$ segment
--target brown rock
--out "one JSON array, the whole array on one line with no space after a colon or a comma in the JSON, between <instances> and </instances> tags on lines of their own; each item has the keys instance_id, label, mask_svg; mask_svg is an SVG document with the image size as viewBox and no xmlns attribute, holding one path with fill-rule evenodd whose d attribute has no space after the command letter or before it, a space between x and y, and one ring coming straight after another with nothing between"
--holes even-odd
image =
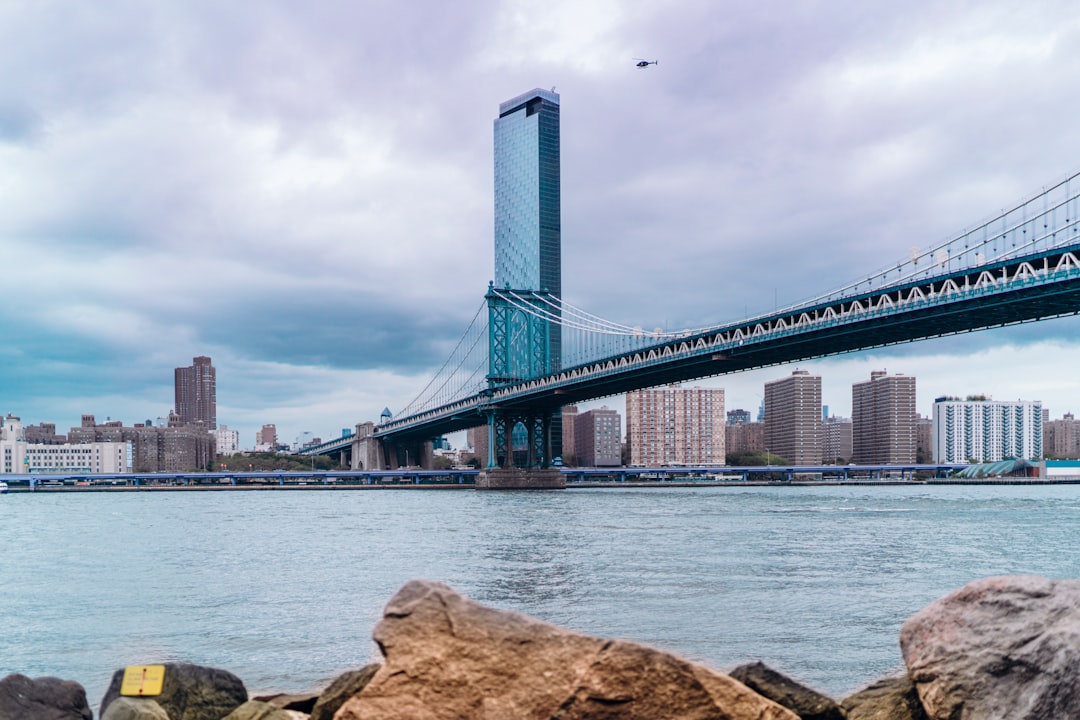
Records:
<instances>
[{"instance_id":1,"label":"brown rock","mask_svg":"<svg viewBox=\"0 0 1080 720\"><path fill-rule=\"evenodd\" d=\"M797 682L770 668L761 662L740 665L728 674L759 694L791 710L798 715L801 720L845 720L839 707L832 699Z\"/></svg>"},{"instance_id":2,"label":"brown rock","mask_svg":"<svg viewBox=\"0 0 1080 720\"><path fill-rule=\"evenodd\" d=\"M848 720L928 720L923 709L914 686L908 676L904 675L900 677L882 679L844 699L841 704Z\"/></svg>"},{"instance_id":3,"label":"brown rock","mask_svg":"<svg viewBox=\"0 0 1080 720\"><path fill-rule=\"evenodd\" d=\"M0 680L0 718L16 720L28 719L39 720L91 720L93 716L88 704L84 688L78 683L53 677L42 677L33 679L20 674L11 674Z\"/></svg>"},{"instance_id":4,"label":"brown rock","mask_svg":"<svg viewBox=\"0 0 1080 720\"><path fill-rule=\"evenodd\" d=\"M152 698L175 720L220 720L248 700L247 692L241 680L228 671L183 663L165 663L165 670L161 694ZM115 672L100 705L103 714L110 704L119 696L124 670L120 669Z\"/></svg>"},{"instance_id":5,"label":"brown rock","mask_svg":"<svg viewBox=\"0 0 1080 720\"><path fill-rule=\"evenodd\" d=\"M927 606L905 623L900 632L901 652L928 716L934 720L961 718L968 720L1047 720L1080 718L1080 580L1056 581L1040 577L1019 575L995 577L975 581Z\"/></svg>"},{"instance_id":6,"label":"brown rock","mask_svg":"<svg viewBox=\"0 0 1080 720\"><path fill-rule=\"evenodd\" d=\"M311 711L310 720L332 720L338 709L349 699L364 689L381 666L379 663L372 663L358 670L346 672L335 678L319 697Z\"/></svg>"},{"instance_id":7,"label":"brown rock","mask_svg":"<svg viewBox=\"0 0 1080 720\"><path fill-rule=\"evenodd\" d=\"M575 634L524 615L483 607L439 583L411 580L390 601L374 634L386 661L365 689L340 708L335 720L434 720L446 718L579 719L658 720L665 717L686 720L797 720L797 716L727 676L659 651L630 642L607 640Z\"/></svg>"}]
</instances>

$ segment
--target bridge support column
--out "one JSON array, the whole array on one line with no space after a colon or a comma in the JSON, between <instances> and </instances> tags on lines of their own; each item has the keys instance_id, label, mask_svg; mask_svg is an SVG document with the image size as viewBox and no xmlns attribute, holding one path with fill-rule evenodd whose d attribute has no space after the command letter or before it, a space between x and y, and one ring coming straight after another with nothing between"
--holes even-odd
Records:
<instances>
[{"instance_id":1,"label":"bridge support column","mask_svg":"<svg viewBox=\"0 0 1080 720\"><path fill-rule=\"evenodd\" d=\"M522 489L565 489L566 485L565 479L558 468L490 468L482 470L477 477L475 488L479 490Z\"/></svg>"}]
</instances>

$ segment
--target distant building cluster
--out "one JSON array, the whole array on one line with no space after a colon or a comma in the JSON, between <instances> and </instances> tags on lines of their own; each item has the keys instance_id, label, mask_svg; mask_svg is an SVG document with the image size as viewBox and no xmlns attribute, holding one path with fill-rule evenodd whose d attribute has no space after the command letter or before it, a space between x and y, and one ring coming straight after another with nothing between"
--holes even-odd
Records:
<instances>
[{"instance_id":1,"label":"distant building cluster","mask_svg":"<svg viewBox=\"0 0 1080 720\"><path fill-rule=\"evenodd\" d=\"M867 380L852 385L852 418L831 416L822 401L821 377L796 368L790 375L765 383L758 414L745 409L725 410L723 388L688 388L672 385L627 393L625 443L619 439L621 419L617 412L606 407L582 412L577 406L564 406L561 416L562 461L567 466L600 467L625 464L633 466L726 465L760 461L799 465L840 464L875 465L987 462L1013 458L1027 460L1080 458L1080 424L1071 413L1053 422L1039 401L998 402L984 396L936 398L931 417L921 417L916 410L916 377L875 369ZM469 431L469 444L480 461L487 462L487 428L483 427Z\"/></svg>"},{"instance_id":2,"label":"distant building cluster","mask_svg":"<svg viewBox=\"0 0 1080 720\"><path fill-rule=\"evenodd\" d=\"M0 420L0 474L75 473L125 473L182 472L210 467L217 452L236 452L239 443L238 434L224 426L218 429L216 414L216 373L209 356L195 357L191 366L174 369L175 408L166 417L126 426L120 421L108 419L99 424L93 414L83 414L79 427L72 427L66 435L58 434L54 423L24 426L19 417L11 414Z\"/></svg>"}]
</instances>

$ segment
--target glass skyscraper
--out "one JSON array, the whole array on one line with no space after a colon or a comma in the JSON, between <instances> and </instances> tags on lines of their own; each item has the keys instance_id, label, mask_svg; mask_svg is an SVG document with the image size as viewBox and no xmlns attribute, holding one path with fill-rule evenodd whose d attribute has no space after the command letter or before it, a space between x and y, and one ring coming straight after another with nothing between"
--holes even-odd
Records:
<instances>
[{"instance_id":1,"label":"glass skyscraper","mask_svg":"<svg viewBox=\"0 0 1080 720\"><path fill-rule=\"evenodd\" d=\"M500 104L499 115L494 124L495 275L495 287L519 290L544 291L561 298L560 134L559 125L559 95L552 91L535 89Z\"/></svg>"},{"instance_id":2,"label":"glass skyscraper","mask_svg":"<svg viewBox=\"0 0 1080 720\"><path fill-rule=\"evenodd\" d=\"M500 289L545 293L561 299L561 236L559 95L552 91L534 89L500 104L498 117L494 122L494 286ZM506 370L516 377L534 377L561 369L561 326L550 321L541 332L546 348L538 354L534 333L524 332L529 322L519 310L511 314L505 329L508 343ZM543 459L544 464L561 455L561 412L557 410L545 420L549 428L550 456ZM514 430L519 436L525 429L520 424Z\"/></svg>"}]
</instances>

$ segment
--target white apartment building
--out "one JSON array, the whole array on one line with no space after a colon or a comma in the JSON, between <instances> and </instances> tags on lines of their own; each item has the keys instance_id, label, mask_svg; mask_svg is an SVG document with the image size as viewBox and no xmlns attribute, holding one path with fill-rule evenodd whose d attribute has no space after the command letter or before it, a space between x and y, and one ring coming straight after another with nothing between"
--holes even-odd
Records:
<instances>
[{"instance_id":1,"label":"white apartment building","mask_svg":"<svg viewBox=\"0 0 1080 720\"><path fill-rule=\"evenodd\" d=\"M100 442L54 445L26 443L24 429L18 417L9 415L0 420L0 474L75 473L111 474L131 472L132 454L130 443L122 442Z\"/></svg>"},{"instance_id":2,"label":"white apartment building","mask_svg":"<svg viewBox=\"0 0 1080 720\"><path fill-rule=\"evenodd\" d=\"M215 438L215 452L219 455L232 455L239 452L239 431L235 430L231 430L225 425L220 425L217 429L213 431Z\"/></svg>"},{"instance_id":3,"label":"white apartment building","mask_svg":"<svg viewBox=\"0 0 1080 720\"><path fill-rule=\"evenodd\" d=\"M961 399L941 396L935 400L932 417L932 450L934 462L946 463L991 462L1011 458L1039 461L1043 454L1042 401L995 401L983 398Z\"/></svg>"}]
</instances>

